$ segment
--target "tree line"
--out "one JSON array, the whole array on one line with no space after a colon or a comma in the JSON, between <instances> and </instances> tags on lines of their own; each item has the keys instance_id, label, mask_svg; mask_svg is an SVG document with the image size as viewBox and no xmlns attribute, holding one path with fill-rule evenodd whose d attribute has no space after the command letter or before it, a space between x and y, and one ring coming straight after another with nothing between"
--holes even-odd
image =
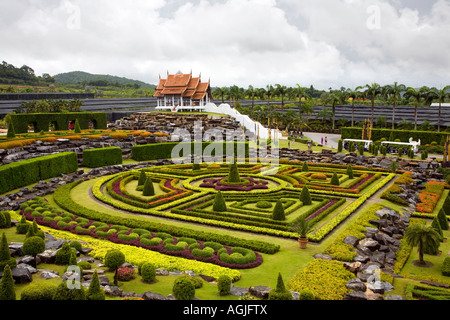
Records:
<instances>
[{"instance_id":1,"label":"tree line","mask_svg":"<svg viewBox=\"0 0 450 320\"><path fill-rule=\"evenodd\" d=\"M30 66L24 65L19 68L13 65L6 62L7 61L2 61L2 64L0 64L0 83L9 84L18 84L41 85L48 85L54 83L55 79L47 73L42 74L42 76L36 76L34 71Z\"/></svg>"},{"instance_id":2,"label":"tree line","mask_svg":"<svg viewBox=\"0 0 450 320\"><path fill-rule=\"evenodd\" d=\"M322 111L323 115L317 115L325 117L331 113L332 129L335 130L335 111L337 105L352 105L351 127L355 126L354 116L355 106L358 104L365 104L369 103L371 106L371 121L374 122L374 110L376 104L387 105L393 106L392 117L392 129L394 129L396 107L399 105L409 105L414 106L414 130L417 130L417 114L419 106L429 106L433 103L438 103L438 126L437 131L441 131L441 112L442 104L450 100L450 84L441 88L422 86L419 88L409 87L405 85L394 82L393 84L383 85L376 83L362 85L354 88L349 88L341 87L340 89L318 90L311 85L310 87L303 87L298 84L294 87L289 87L278 84L265 86L267 87L256 88L250 85L247 89L236 86L214 88L213 93L214 98L223 102L228 99L233 106L240 106L239 100L247 99L252 101L252 111L254 111L255 105L255 100L263 100L267 101L268 113L272 109L271 102L276 101L280 102L282 109L288 101L296 103L299 109L299 113L309 113L312 111L311 107L322 105L325 107Z\"/></svg>"}]
</instances>

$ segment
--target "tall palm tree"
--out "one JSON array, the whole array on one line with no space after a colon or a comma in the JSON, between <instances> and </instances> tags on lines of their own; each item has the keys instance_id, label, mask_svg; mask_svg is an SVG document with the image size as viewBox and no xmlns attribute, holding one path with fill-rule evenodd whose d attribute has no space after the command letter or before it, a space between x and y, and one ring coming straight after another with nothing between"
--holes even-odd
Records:
<instances>
[{"instance_id":1,"label":"tall palm tree","mask_svg":"<svg viewBox=\"0 0 450 320\"><path fill-rule=\"evenodd\" d=\"M398 84L397 82L393 82L395 83L391 85L386 85L383 89L384 95L389 97L392 98L393 105L392 118L392 130L394 130L395 126L395 115L397 103L398 99L401 99L401 93L405 91L407 87L403 84Z\"/></svg>"},{"instance_id":2,"label":"tall palm tree","mask_svg":"<svg viewBox=\"0 0 450 320\"><path fill-rule=\"evenodd\" d=\"M332 128L334 131L335 127L335 109L337 104L341 101L341 97L342 93L341 92L336 90L336 91L330 93L330 94L327 99L327 103L330 103L332 107L331 109L332 115Z\"/></svg>"},{"instance_id":3,"label":"tall palm tree","mask_svg":"<svg viewBox=\"0 0 450 320\"><path fill-rule=\"evenodd\" d=\"M246 96L251 98L252 100L252 112L254 109L254 103L255 97L257 94L257 90L251 85L250 84L248 88L245 92L245 94Z\"/></svg>"},{"instance_id":4,"label":"tall palm tree","mask_svg":"<svg viewBox=\"0 0 450 320\"><path fill-rule=\"evenodd\" d=\"M273 95L275 94L275 90L273 86L271 85L267 85L266 87L265 94L266 98L267 96L267 101L269 109L269 112L271 109L270 104L270 100Z\"/></svg>"},{"instance_id":5,"label":"tall palm tree","mask_svg":"<svg viewBox=\"0 0 450 320\"><path fill-rule=\"evenodd\" d=\"M213 92L214 96L219 97L221 97L222 103L224 103L225 89L226 88L222 88L218 87L216 88L215 88Z\"/></svg>"},{"instance_id":6,"label":"tall palm tree","mask_svg":"<svg viewBox=\"0 0 450 320\"><path fill-rule=\"evenodd\" d=\"M431 100L430 102L434 100L437 100L439 104L438 111L438 131L440 131L441 115L441 104L445 102L446 99L450 98L450 85L448 85L440 89L434 88L434 87L429 90L427 100Z\"/></svg>"},{"instance_id":7,"label":"tall palm tree","mask_svg":"<svg viewBox=\"0 0 450 320\"><path fill-rule=\"evenodd\" d=\"M355 126L354 125L354 107L356 99L358 98L360 93L358 90L349 88L346 91L346 95L348 99L351 98L352 100L352 112L351 127Z\"/></svg>"},{"instance_id":8,"label":"tall palm tree","mask_svg":"<svg viewBox=\"0 0 450 320\"><path fill-rule=\"evenodd\" d=\"M419 255L419 263L423 265L426 264L423 257L425 252L430 252L434 251L439 247L440 243L440 236L438 232L435 228L430 225L418 224L411 224L405 231L404 236L407 243L412 247L417 246Z\"/></svg>"},{"instance_id":9,"label":"tall palm tree","mask_svg":"<svg viewBox=\"0 0 450 320\"><path fill-rule=\"evenodd\" d=\"M301 112L302 111L301 104L302 99L308 100L312 98L311 97L307 92L307 89L302 87L298 84L297 83L297 87L295 89L295 95L298 100L299 112Z\"/></svg>"},{"instance_id":10,"label":"tall palm tree","mask_svg":"<svg viewBox=\"0 0 450 320\"><path fill-rule=\"evenodd\" d=\"M366 85L361 87L357 87L356 90L358 90L364 88L365 88L365 95L371 99L371 121L373 124L374 118L374 103L376 96L382 92L381 86L377 83L372 83L371 85L367 84Z\"/></svg>"},{"instance_id":11,"label":"tall palm tree","mask_svg":"<svg viewBox=\"0 0 450 320\"><path fill-rule=\"evenodd\" d=\"M281 98L281 108L284 108L284 98L286 97L288 90L287 92L287 87L283 85L278 84L277 83L273 93Z\"/></svg>"},{"instance_id":12,"label":"tall palm tree","mask_svg":"<svg viewBox=\"0 0 450 320\"><path fill-rule=\"evenodd\" d=\"M418 89L416 89L412 87L407 87L404 96L407 100L413 98L415 103L415 107L414 116L415 120L414 121L414 130L417 130L417 122L418 106L420 103L422 98L424 98L426 93L429 89L425 86L422 87Z\"/></svg>"}]
</instances>

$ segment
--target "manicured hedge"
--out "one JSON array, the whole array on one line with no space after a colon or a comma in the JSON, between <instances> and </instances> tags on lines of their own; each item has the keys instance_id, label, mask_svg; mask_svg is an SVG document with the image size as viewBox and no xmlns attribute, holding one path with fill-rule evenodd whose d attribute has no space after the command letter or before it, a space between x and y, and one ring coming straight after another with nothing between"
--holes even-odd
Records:
<instances>
[{"instance_id":1,"label":"manicured hedge","mask_svg":"<svg viewBox=\"0 0 450 320\"><path fill-rule=\"evenodd\" d=\"M139 161L147 161L161 159L168 159L172 158L172 150L175 146L179 146L181 148L185 147L190 150L190 154L195 154L194 144L197 142L170 142L168 143L160 143L144 145L137 145L132 147L132 159ZM216 144L209 148L213 148L217 146L220 151L220 144L223 144L222 149L223 154L226 155L227 145L233 143L234 145L234 154L239 156L240 151L244 143L245 156L247 157L249 153L249 148L248 143L240 142L202 142L202 153L210 144ZM184 157L189 156L189 154L180 154L180 157ZM215 155L213 151L211 155Z\"/></svg>"},{"instance_id":2,"label":"manicured hedge","mask_svg":"<svg viewBox=\"0 0 450 320\"><path fill-rule=\"evenodd\" d=\"M64 174L75 172L78 167L77 155L73 152L66 152L57 154L45 156L27 160L20 161L6 165L0 166L0 194L35 183L41 180L44 180Z\"/></svg>"},{"instance_id":3,"label":"manicured hedge","mask_svg":"<svg viewBox=\"0 0 450 320\"><path fill-rule=\"evenodd\" d=\"M413 141L421 140L421 145L429 144L433 141L439 143L444 136L445 138L450 135L448 132L424 131L397 130L387 129L372 129L372 140L375 141L382 140L380 139L384 138L388 141L392 133L394 139L392 140L399 139L403 142L408 142L411 137L413 138ZM362 135L362 128L344 127L346 128L341 128L342 139L361 139Z\"/></svg>"},{"instance_id":4,"label":"manicured hedge","mask_svg":"<svg viewBox=\"0 0 450 320\"><path fill-rule=\"evenodd\" d=\"M8 121L13 124L14 128L16 134L21 133L27 133L29 124L34 124L34 132L49 131L50 124L54 123L57 130L68 130L68 126L70 121L78 120L81 129L89 129L89 122L92 121L95 129L107 129L107 120L106 113L102 112L68 112L66 113L35 113L13 114L8 115L9 119Z\"/></svg>"},{"instance_id":5,"label":"manicured hedge","mask_svg":"<svg viewBox=\"0 0 450 320\"><path fill-rule=\"evenodd\" d=\"M122 152L121 148L117 147L105 147L107 148L89 149L83 151L83 165L89 168L94 168L118 164L122 164Z\"/></svg>"}]
</instances>

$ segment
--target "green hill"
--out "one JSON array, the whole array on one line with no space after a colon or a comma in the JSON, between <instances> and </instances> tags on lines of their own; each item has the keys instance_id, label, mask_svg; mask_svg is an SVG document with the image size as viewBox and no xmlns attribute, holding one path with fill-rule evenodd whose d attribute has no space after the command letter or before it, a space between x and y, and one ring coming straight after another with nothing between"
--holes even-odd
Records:
<instances>
[{"instance_id":1,"label":"green hill","mask_svg":"<svg viewBox=\"0 0 450 320\"><path fill-rule=\"evenodd\" d=\"M78 71L74 71L72 72L63 73L52 76L56 82L62 84L75 84L84 83L89 85L98 86L105 86L117 84L122 85L138 85L142 88L154 88L157 86L150 84L138 80L134 80L123 77L114 76L110 75L92 74L86 72Z\"/></svg>"}]
</instances>

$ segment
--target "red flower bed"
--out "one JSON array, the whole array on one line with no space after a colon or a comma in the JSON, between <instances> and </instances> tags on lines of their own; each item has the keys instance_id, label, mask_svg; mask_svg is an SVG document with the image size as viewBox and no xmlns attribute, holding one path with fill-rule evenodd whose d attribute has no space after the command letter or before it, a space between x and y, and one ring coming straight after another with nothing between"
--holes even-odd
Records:
<instances>
[{"instance_id":1,"label":"red flower bed","mask_svg":"<svg viewBox=\"0 0 450 320\"><path fill-rule=\"evenodd\" d=\"M445 182L430 181L425 184L425 189L419 193L419 197L421 201L416 207L418 212L425 213L431 213L434 209L442 194L446 184Z\"/></svg>"}]
</instances>

